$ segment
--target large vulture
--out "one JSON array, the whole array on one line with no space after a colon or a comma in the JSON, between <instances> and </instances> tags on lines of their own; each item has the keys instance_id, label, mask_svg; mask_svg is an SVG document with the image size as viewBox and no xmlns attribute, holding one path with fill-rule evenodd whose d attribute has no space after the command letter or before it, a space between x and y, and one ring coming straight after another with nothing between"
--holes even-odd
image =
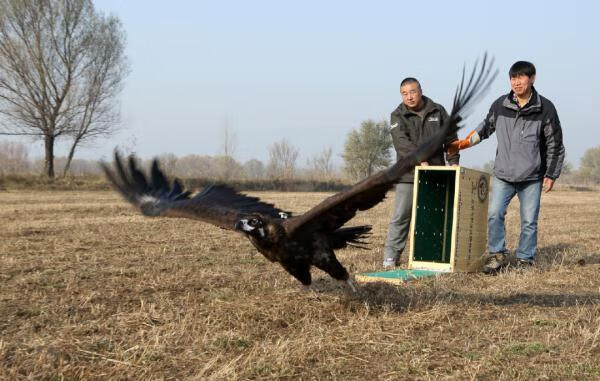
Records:
<instances>
[{"instance_id":1,"label":"large vulture","mask_svg":"<svg viewBox=\"0 0 600 381\"><path fill-rule=\"evenodd\" d=\"M475 103L489 86L496 74L491 71L493 64L485 55L480 67L476 62L471 75L466 79L464 68L461 81L456 90L451 113L442 130L411 153L390 167L372 175L349 188L326 199L302 215L294 216L256 198L241 194L226 186L209 186L194 196L183 188L179 181L169 182L159 167L158 161L154 160L149 178L140 171L133 156L129 156L128 165L124 164L119 154L115 152L114 170L102 163L105 174L117 191L146 216L178 217L196 219L244 234L258 250L270 261L280 263L285 270L307 287L311 284L310 267L315 266L337 280L347 282L352 290L356 291L348 272L336 258L334 250L365 243L361 240L371 230L370 226L343 227L360 210L367 210L382 201L387 193L403 174L411 170L419 163L425 161L444 144L446 136L457 131L467 109Z\"/></svg>"}]
</instances>

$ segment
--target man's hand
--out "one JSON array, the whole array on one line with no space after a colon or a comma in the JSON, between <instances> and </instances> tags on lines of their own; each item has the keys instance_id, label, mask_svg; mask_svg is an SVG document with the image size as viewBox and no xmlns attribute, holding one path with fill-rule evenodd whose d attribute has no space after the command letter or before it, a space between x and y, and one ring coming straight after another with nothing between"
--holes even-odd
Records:
<instances>
[{"instance_id":1,"label":"man's hand","mask_svg":"<svg viewBox=\"0 0 600 381\"><path fill-rule=\"evenodd\" d=\"M453 155L457 153L461 150L468 148L480 142L480 138L475 129L469 133L465 139L460 140L456 140L447 145L447 151L449 155Z\"/></svg>"},{"instance_id":2,"label":"man's hand","mask_svg":"<svg viewBox=\"0 0 600 381\"><path fill-rule=\"evenodd\" d=\"M543 183L544 194L550 192L553 188L553 187L555 180L551 179L552 178L545 177Z\"/></svg>"},{"instance_id":3,"label":"man's hand","mask_svg":"<svg viewBox=\"0 0 600 381\"><path fill-rule=\"evenodd\" d=\"M460 144L461 140L455 140L447 145L447 152L449 155L453 155L457 153L460 149Z\"/></svg>"},{"instance_id":4,"label":"man's hand","mask_svg":"<svg viewBox=\"0 0 600 381\"><path fill-rule=\"evenodd\" d=\"M426 161L422 162L419 164L422 166L429 166L429 163Z\"/></svg>"}]
</instances>

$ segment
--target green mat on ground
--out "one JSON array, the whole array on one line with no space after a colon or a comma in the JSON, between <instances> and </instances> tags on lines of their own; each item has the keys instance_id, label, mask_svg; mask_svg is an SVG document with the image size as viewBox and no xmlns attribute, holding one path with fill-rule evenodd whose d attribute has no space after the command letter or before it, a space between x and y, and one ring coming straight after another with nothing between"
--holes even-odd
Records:
<instances>
[{"instance_id":1,"label":"green mat on ground","mask_svg":"<svg viewBox=\"0 0 600 381\"><path fill-rule=\"evenodd\" d=\"M376 281L380 281L396 283L401 283L410 280L434 276L444 273L440 271L424 270L395 269L397 270L374 272L357 274L356 279L363 282Z\"/></svg>"}]
</instances>

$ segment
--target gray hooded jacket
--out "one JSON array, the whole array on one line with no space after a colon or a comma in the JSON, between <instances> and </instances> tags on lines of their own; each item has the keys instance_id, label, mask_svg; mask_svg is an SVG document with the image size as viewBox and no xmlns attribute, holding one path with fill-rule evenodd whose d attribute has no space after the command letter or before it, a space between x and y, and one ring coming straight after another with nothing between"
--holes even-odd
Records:
<instances>
[{"instance_id":1,"label":"gray hooded jacket","mask_svg":"<svg viewBox=\"0 0 600 381\"><path fill-rule=\"evenodd\" d=\"M539 180L545 177L556 179L560 176L565 154L565 149L563 143L561 125L554 105L547 99L538 94L534 87L530 101L524 107L519 107L512 91L507 95L503 95L493 103L485 120L480 124L476 130L481 140L486 139L496 131L498 141L494 169L494 175L498 178L510 182L517 182L535 180Z\"/></svg>"}]
</instances>

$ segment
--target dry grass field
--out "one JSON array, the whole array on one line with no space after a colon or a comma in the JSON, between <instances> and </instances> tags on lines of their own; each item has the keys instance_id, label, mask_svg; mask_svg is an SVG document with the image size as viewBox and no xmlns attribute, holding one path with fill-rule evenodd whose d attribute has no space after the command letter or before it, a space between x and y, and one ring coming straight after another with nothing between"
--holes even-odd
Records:
<instances>
[{"instance_id":1,"label":"dry grass field","mask_svg":"<svg viewBox=\"0 0 600 381\"><path fill-rule=\"evenodd\" d=\"M494 379L513 380L600 379L600 192L558 191L543 196L540 224L538 267L527 271L508 270L494 277L481 274L450 274L433 279L413 281L400 286L377 283L364 284L355 296L318 270L313 270L317 292L302 292L297 283L277 265L267 262L243 237L196 221L144 218L112 192L0 191L0 379L12 380L137 379L145 380L264 379ZM360 213L351 224L373 224L372 251L351 249L338 252L340 260L353 273L379 269L392 200L388 200L369 211ZM302 212L329 195L321 193L254 193L286 209ZM508 215L509 248L514 249L518 238L518 205L515 199Z\"/></svg>"}]
</instances>

